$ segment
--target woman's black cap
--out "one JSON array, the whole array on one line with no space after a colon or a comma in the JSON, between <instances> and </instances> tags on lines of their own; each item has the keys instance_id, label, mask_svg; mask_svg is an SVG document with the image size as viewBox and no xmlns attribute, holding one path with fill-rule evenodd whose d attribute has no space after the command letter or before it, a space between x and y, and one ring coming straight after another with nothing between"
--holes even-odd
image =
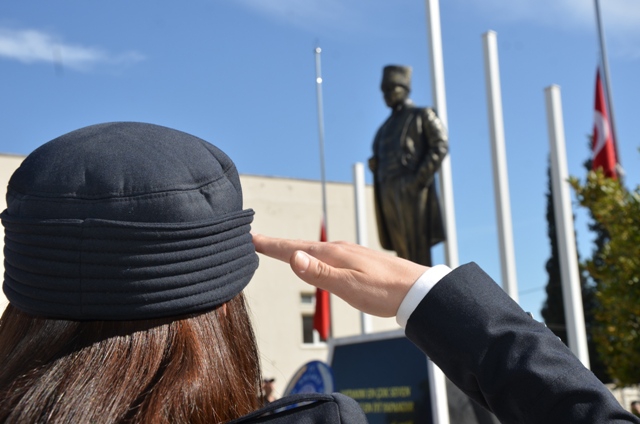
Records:
<instances>
[{"instance_id":1,"label":"woman's black cap","mask_svg":"<svg viewBox=\"0 0 640 424\"><path fill-rule=\"evenodd\" d=\"M236 296L250 280L259 263L249 233L254 211L243 210L241 185L235 165L225 153L201 139L173 129L144 123L117 122L90 126L68 133L45 144L28 156L10 179L7 194L7 208L0 216L5 229L5 267L4 292L12 305L34 315L71 320L128 320L180 315L213 309Z\"/></svg>"}]
</instances>

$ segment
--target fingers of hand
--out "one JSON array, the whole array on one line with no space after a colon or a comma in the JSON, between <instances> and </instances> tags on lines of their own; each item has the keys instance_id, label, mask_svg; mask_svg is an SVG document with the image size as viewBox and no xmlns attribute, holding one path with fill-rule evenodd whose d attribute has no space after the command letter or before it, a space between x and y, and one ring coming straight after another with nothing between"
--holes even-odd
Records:
<instances>
[{"instance_id":1,"label":"fingers of hand","mask_svg":"<svg viewBox=\"0 0 640 424\"><path fill-rule=\"evenodd\" d=\"M291 266L296 274L304 274L308 269L310 264L311 258L309 255L301 251L296 251L291 259Z\"/></svg>"},{"instance_id":2,"label":"fingers of hand","mask_svg":"<svg viewBox=\"0 0 640 424\"><path fill-rule=\"evenodd\" d=\"M353 255L351 251L355 248L362 248L351 243L343 242L319 242L299 240L281 239L257 234L253 234L253 242L257 252L288 263L297 250L303 251L316 258L333 266L339 267L350 268L353 262L359 259L359 255Z\"/></svg>"},{"instance_id":3,"label":"fingers of hand","mask_svg":"<svg viewBox=\"0 0 640 424\"><path fill-rule=\"evenodd\" d=\"M290 264L293 271L304 281L317 287L331 291L336 287L344 277L342 270L336 269L312 256L302 251L297 251L291 256Z\"/></svg>"},{"instance_id":4,"label":"fingers of hand","mask_svg":"<svg viewBox=\"0 0 640 424\"><path fill-rule=\"evenodd\" d=\"M261 253L270 257L286 262L288 262L292 255L297 250L302 250L312 242L299 241L275 238L258 234L253 234L253 242L257 252Z\"/></svg>"},{"instance_id":5,"label":"fingers of hand","mask_svg":"<svg viewBox=\"0 0 640 424\"><path fill-rule=\"evenodd\" d=\"M356 270L334 267L302 251L296 251L292 256L290 262L291 267L296 275L304 281L314 286L328 291L336 295L357 309L379 316L393 316L397 310L397 305L394 309L394 304L400 302L387 291L392 287L375 281L367 274Z\"/></svg>"}]
</instances>

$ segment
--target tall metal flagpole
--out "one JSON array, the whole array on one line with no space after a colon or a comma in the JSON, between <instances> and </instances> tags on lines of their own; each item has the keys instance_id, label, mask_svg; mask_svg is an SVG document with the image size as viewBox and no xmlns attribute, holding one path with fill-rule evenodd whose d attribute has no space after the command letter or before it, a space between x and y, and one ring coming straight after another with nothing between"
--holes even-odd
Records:
<instances>
[{"instance_id":1,"label":"tall metal flagpole","mask_svg":"<svg viewBox=\"0 0 640 424\"><path fill-rule=\"evenodd\" d=\"M444 78L444 73L440 21L439 0L426 0L426 12L430 59L433 102L439 117L445 126L448 126ZM443 202L445 231L446 236L445 247L445 256L447 264L453 269L459 265L453 196L450 155L446 155L442 162L440 172L440 185ZM432 419L435 424L449 424L449 418L446 382L443 372L429 359L427 365L430 375L429 383L431 391Z\"/></svg>"},{"instance_id":2,"label":"tall metal flagpole","mask_svg":"<svg viewBox=\"0 0 640 424\"><path fill-rule=\"evenodd\" d=\"M557 227L558 245L558 250L560 258L561 279L569 348L584 365L589 369L590 363L587 343L578 265L574 226L569 190L564 128L560 91L560 86L553 85L545 88L545 98L550 149L551 172L555 222Z\"/></svg>"},{"instance_id":3,"label":"tall metal flagpole","mask_svg":"<svg viewBox=\"0 0 640 424\"><path fill-rule=\"evenodd\" d=\"M365 176L364 163L358 162L353 165L354 186L356 221L356 236L358 244L367 247L368 245L365 197ZM361 334L368 334L373 332L372 316L361 311Z\"/></svg>"},{"instance_id":4,"label":"tall metal flagpole","mask_svg":"<svg viewBox=\"0 0 640 424\"><path fill-rule=\"evenodd\" d=\"M322 90L321 63L320 54L321 56L321 48L318 45L314 50L315 55L316 73L317 114L318 118L318 128L320 155L321 177L322 202L323 214L323 219L322 223L326 240L329 241L326 190L325 163L324 146L324 126L323 113ZM331 295L327 293L329 316L329 329L328 336L330 340L333 336L333 321L331 318Z\"/></svg>"},{"instance_id":5,"label":"tall metal flagpole","mask_svg":"<svg viewBox=\"0 0 640 424\"><path fill-rule=\"evenodd\" d=\"M317 46L314 50L315 54L316 76L317 111L318 121L318 129L320 153L321 177L322 197L323 217L323 221L325 228L325 232L328 240L328 221L327 212L326 189L325 164L324 151L324 130L323 113L322 90L321 63L321 48Z\"/></svg>"},{"instance_id":6,"label":"tall metal flagpole","mask_svg":"<svg viewBox=\"0 0 640 424\"><path fill-rule=\"evenodd\" d=\"M433 104L441 121L448 129L448 121L445 88L442 44L440 23L439 0L426 0L427 24L430 57L431 79ZM456 268L459 264L457 236L453 195L452 176L450 155L446 155L441 164L440 173L440 185L444 212L443 216L446 236L445 245L445 256L446 264L452 268Z\"/></svg>"},{"instance_id":7,"label":"tall metal flagpole","mask_svg":"<svg viewBox=\"0 0 640 424\"><path fill-rule=\"evenodd\" d=\"M620 175L625 175L620 165L620 157L618 153L618 141L614 115L611 86L610 82L608 61L604 37L604 33L600 10L599 0L594 0L599 41L601 55L600 59L602 66L604 84L604 88L606 100L609 121L611 132L613 137L617 163L617 170Z\"/></svg>"},{"instance_id":8,"label":"tall metal flagpole","mask_svg":"<svg viewBox=\"0 0 640 424\"><path fill-rule=\"evenodd\" d=\"M501 255L502 284L504 289L514 301L518 302L518 293L512 223L509 195L508 175L507 170L505 140L498 58L497 37L496 32L490 30L483 34L483 46L485 66L485 77L487 93L487 99L494 180L494 186L496 206L499 246Z\"/></svg>"}]
</instances>

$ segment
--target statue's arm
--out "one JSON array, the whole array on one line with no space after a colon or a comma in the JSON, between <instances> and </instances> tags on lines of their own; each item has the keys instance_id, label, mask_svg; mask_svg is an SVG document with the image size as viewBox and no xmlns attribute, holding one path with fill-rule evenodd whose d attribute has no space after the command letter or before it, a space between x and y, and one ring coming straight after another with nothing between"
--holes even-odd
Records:
<instances>
[{"instance_id":1,"label":"statue's arm","mask_svg":"<svg viewBox=\"0 0 640 424\"><path fill-rule=\"evenodd\" d=\"M420 113L424 146L424 156L417 170L416 180L422 187L431 184L435 174L440 168L442 161L448 152L448 140L447 131L440 119L432 108L423 108L421 115Z\"/></svg>"},{"instance_id":2,"label":"statue's arm","mask_svg":"<svg viewBox=\"0 0 640 424\"><path fill-rule=\"evenodd\" d=\"M371 172L375 175L377 171L378 165L378 158L376 153L377 151L378 138L378 134L376 134L372 146L373 155L368 159L368 166Z\"/></svg>"},{"instance_id":3,"label":"statue's arm","mask_svg":"<svg viewBox=\"0 0 640 424\"><path fill-rule=\"evenodd\" d=\"M378 164L378 158L375 156L373 156L368 159L368 166L370 170L374 173L376 172Z\"/></svg>"}]
</instances>

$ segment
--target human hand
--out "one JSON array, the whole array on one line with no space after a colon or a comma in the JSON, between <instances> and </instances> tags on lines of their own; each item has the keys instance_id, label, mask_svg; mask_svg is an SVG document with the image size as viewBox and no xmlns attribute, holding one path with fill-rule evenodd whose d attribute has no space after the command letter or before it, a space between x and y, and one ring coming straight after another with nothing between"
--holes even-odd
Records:
<instances>
[{"instance_id":1,"label":"human hand","mask_svg":"<svg viewBox=\"0 0 640 424\"><path fill-rule=\"evenodd\" d=\"M343 242L319 242L273 238L268 236L253 234L253 242L258 252L290 264L293 271L300 279L314 286L331 292L344 300L352 306L368 314L384 317L395 316L402 301L413 284L428 268L382 252L371 250L353 243Z\"/></svg>"}]
</instances>

